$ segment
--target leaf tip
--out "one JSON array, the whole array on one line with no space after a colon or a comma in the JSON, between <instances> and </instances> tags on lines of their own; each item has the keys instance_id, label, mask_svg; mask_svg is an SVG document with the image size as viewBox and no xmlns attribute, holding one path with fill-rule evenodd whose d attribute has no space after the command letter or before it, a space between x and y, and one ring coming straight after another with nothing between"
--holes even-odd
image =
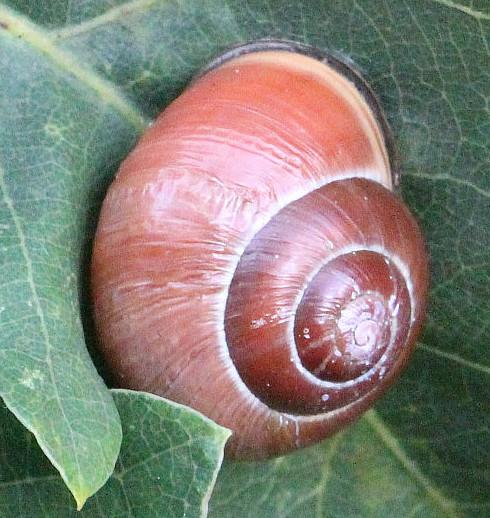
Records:
<instances>
[{"instance_id":1,"label":"leaf tip","mask_svg":"<svg viewBox=\"0 0 490 518\"><path fill-rule=\"evenodd\" d=\"M82 490L81 488L79 491L72 491L73 497L75 498L77 511L81 511L87 500L91 495L86 489Z\"/></svg>"}]
</instances>

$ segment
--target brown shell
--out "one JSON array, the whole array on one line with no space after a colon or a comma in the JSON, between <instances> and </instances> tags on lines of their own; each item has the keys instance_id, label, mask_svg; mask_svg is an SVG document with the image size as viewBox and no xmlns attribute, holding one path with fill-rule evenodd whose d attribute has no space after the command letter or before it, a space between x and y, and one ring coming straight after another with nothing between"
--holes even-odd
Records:
<instances>
[{"instance_id":1,"label":"brown shell","mask_svg":"<svg viewBox=\"0 0 490 518\"><path fill-rule=\"evenodd\" d=\"M392 152L386 147L387 132L374 98L332 63L300 48L280 48L276 45L233 53L208 69L163 112L122 165L104 201L95 241L92 270L93 301L101 349L121 386L152 392L195 408L233 431L226 453L237 458L263 458L317 442L356 418L394 381L410 355L424 315L427 286L427 260L421 233L412 216L392 191L393 183Z\"/></svg>"}]
</instances>

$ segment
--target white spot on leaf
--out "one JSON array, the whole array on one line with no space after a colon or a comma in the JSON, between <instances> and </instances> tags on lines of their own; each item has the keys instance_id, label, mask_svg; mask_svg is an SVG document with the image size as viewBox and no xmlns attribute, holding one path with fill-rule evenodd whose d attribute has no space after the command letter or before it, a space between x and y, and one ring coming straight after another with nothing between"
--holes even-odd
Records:
<instances>
[{"instance_id":1,"label":"white spot on leaf","mask_svg":"<svg viewBox=\"0 0 490 518\"><path fill-rule=\"evenodd\" d=\"M44 376L41 371L37 369L31 370L25 367L23 372L22 377L19 381L20 384L23 385L32 390L36 389L36 385L41 385L44 381Z\"/></svg>"}]
</instances>

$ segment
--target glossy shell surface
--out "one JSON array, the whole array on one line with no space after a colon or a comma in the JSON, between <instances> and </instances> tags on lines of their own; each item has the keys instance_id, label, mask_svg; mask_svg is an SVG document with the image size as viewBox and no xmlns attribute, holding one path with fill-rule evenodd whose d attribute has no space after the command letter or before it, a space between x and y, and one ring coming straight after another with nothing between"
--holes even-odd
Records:
<instances>
[{"instance_id":1,"label":"glossy shell surface","mask_svg":"<svg viewBox=\"0 0 490 518\"><path fill-rule=\"evenodd\" d=\"M303 53L275 49L236 54L198 77L158 118L120 168L103 204L94 247L92 281L95 316L102 352L121 386L152 392L193 407L234 432L226 453L236 458L260 458L276 455L316 442L352 421L386 390L405 366L423 319L427 286L427 262L422 237L416 222L392 190L393 173L384 130L363 91L332 65Z\"/></svg>"}]
</instances>

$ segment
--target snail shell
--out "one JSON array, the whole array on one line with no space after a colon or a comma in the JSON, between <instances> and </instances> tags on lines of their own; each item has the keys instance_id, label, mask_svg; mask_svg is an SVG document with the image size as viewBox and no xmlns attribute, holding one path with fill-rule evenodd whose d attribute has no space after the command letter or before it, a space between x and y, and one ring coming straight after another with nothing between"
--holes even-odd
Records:
<instances>
[{"instance_id":1,"label":"snail shell","mask_svg":"<svg viewBox=\"0 0 490 518\"><path fill-rule=\"evenodd\" d=\"M309 445L337 431L365 411L397 378L412 350L424 316L427 287L427 258L421 233L412 215L392 191L397 180L389 128L373 95L363 79L345 64L315 49L283 41L261 41L235 48L211 64L158 118L121 166L103 204L93 252L92 281L95 316L102 351L120 386L152 392L195 408L235 432L226 449L229 456L245 459L268 457Z\"/></svg>"}]
</instances>

